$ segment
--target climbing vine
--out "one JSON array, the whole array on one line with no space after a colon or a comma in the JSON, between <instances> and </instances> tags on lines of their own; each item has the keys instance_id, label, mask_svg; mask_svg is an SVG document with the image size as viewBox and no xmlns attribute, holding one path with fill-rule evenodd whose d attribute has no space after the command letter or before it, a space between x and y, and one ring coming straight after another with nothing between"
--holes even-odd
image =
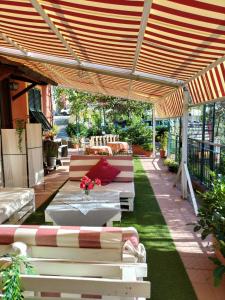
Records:
<instances>
[{"instance_id":1,"label":"climbing vine","mask_svg":"<svg viewBox=\"0 0 225 300\"><path fill-rule=\"evenodd\" d=\"M22 137L23 131L25 127L25 122L26 124L25 120L21 119L17 119L16 122L16 133L18 137L18 148L20 152L21 154L22 152Z\"/></svg>"}]
</instances>

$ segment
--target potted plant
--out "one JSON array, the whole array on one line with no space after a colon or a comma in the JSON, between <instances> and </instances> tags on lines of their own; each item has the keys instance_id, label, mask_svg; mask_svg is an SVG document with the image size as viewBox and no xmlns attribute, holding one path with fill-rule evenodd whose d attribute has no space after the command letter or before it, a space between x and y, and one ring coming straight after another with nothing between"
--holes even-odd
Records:
<instances>
[{"instance_id":1,"label":"potted plant","mask_svg":"<svg viewBox=\"0 0 225 300\"><path fill-rule=\"evenodd\" d=\"M161 136L160 142L161 146L160 151L160 156L161 158L165 158L166 157L166 153L168 141L168 132L165 131Z\"/></svg>"},{"instance_id":2,"label":"potted plant","mask_svg":"<svg viewBox=\"0 0 225 300\"><path fill-rule=\"evenodd\" d=\"M215 285L219 285L222 278L225 273L225 176L220 176L216 177L216 176L213 172L212 177L212 182L213 180L212 188L208 191L202 194L202 205L199 211L199 219L197 223L194 228L194 231L201 231L201 238L204 240L207 236L211 234L213 238L213 244L215 249L215 253L218 258L210 258L217 266L214 272L214 279Z\"/></svg>"},{"instance_id":3,"label":"potted plant","mask_svg":"<svg viewBox=\"0 0 225 300\"><path fill-rule=\"evenodd\" d=\"M175 173L177 173L179 168L179 166L178 162L175 161L175 160L167 158L167 159L164 160L164 165L165 165L167 166L169 171Z\"/></svg>"},{"instance_id":4,"label":"potted plant","mask_svg":"<svg viewBox=\"0 0 225 300\"><path fill-rule=\"evenodd\" d=\"M56 159L58 156L58 144L50 140L48 140L44 142L44 145L43 150L44 154L47 164L47 166L51 168L55 168L56 166Z\"/></svg>"},{"instance_id":5,"label":"potted plant","mask_svg":"<svg viewBox=\"0 0 225 300\"><path fill-rule=\"evenodd\" d=\"M81 140L81 138L77 136L73 135L75 136L72 136L71 141L71 145L72 143L73 148L78 149L80 148Z\"/></svg>"}]
</instances>

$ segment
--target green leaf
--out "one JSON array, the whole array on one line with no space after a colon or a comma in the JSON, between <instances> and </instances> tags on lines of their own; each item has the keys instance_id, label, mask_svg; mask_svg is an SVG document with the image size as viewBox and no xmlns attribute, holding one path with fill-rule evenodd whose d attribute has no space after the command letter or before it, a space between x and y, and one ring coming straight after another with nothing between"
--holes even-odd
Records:
<instances>
[{"instance_id":1,"label":"green leaf","mask_svg":"<svg viewBox=\"0 0 225 300\"><path fill-rule=\"evenodd\" d=\"M225 274L225 266L221 265L215 269L213 273L214 277L214 284L215 286L219 286L220 283L224 274Z\"/></svg>"}]
</instances>

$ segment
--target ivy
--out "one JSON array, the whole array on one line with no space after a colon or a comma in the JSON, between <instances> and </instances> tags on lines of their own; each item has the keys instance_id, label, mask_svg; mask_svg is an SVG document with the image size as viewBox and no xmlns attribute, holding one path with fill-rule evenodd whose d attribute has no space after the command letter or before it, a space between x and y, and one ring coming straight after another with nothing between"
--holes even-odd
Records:
<instances>
[{"instance_id":1,"label":"ivy","mask_svg":"<svg viewBox=\"0 0 225 300\"><path fill-rule=\"evenodd\" d=\"M22 152L22 137L23 131L25 127L25 120L21 119L17 119L16 122L16 133L18 137L18 148L20 152L21 154Z\"/></svg>"},{"instance_id":2,"label":"ivy","mask_svg":"<svg viewBox=\"0 0 225 300\"><path fill-rule=\"evenodd\" d=\"M25 274L32 274L34 273L33 266L27 261L27 257L23 256L17 256L19 255L15 256L11 256L10 255L11 262L9 266L8 263L6 268L3 267L0 271L1 277L2 275L3 289L3 300L20 300L24 299L23 292L21 286L21 281L20 277L21 269L23 266L25 270ZM8 258L10 256L5 256Z\"/></svg>"}]
</instances>

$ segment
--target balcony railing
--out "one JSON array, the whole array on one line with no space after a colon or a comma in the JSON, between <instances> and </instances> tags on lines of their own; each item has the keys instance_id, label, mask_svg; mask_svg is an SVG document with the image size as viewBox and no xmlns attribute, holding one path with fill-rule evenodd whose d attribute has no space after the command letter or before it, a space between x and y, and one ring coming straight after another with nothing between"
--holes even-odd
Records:
<instances>
[{"instance_id":1,"label":"balcony railing","mask_svg":"<svg viewBox=\"0 0 225 300\"><path fill-rule=\"evenodd\" d=\"M210 188L212 180L211 175L212 171L218 173L216 174L221 174L225 175L225 145L218 144L189 138L188 141L188 166L191 176L199 180L203 184Z\"/></svg>"}]
</instances>

